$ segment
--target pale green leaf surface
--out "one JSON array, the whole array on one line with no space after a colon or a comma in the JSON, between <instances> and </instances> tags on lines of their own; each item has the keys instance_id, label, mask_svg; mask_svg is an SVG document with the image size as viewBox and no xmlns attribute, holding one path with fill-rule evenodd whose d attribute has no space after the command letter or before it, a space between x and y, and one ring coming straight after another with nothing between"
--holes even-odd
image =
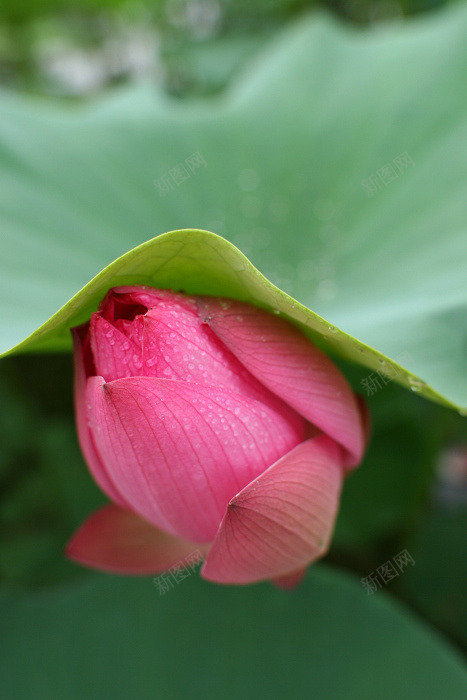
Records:
<instances>
[{"instance_id":1,"label":"pale green leaf surface","mask_svg":"<svg viewBox=\"0 0 467 700\"><path fill-rule=\"evenodd\" d=\"M376 370L385 370L387 359L405 366L399 381L427 397L461 409L467 405L467 251L465 177L467 150L467 44L467 9L463 5L444 14L376 31L356 32L318 14L287 29L256 60L224 96L193 102L172 100L147 85L133 86L86 107L51 106L3 93L0 105L0 228L1 234L0 285L1 351L47 351L70 348L68 327L86 319L110 285L133 282L236 297L274 309L302 325L322 347ZM153 182L195 152L200 152L207 163L164 197L159 196ZM369 198L361 182L406 151L414 164ZM264 279L230 243L199 230L179 231L153 239L108 267L76 296L77 291L115 258L162 231L193 228L214 230L243 250L262 273L286 292L281 292ZM46 321L63 304L60 313Z\"/></svg>"}]
</instances>

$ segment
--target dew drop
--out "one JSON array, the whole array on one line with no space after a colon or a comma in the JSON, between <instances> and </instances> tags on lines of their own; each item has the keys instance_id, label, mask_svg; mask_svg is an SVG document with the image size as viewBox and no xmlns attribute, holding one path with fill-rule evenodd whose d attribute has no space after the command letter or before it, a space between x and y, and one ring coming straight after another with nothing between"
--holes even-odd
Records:
<instances>
[{"instance_id":1,"label":"dew drop","mask_svg":"<svg viewBox=\"0 0 467 700\"><path fill-rule=\"evenodd\" d=\"M412 391L417 392L421 391L426 385L423 381L415 377L409 376L408 380L409 382L410 387Z\"/></svg>"}]
</instances>

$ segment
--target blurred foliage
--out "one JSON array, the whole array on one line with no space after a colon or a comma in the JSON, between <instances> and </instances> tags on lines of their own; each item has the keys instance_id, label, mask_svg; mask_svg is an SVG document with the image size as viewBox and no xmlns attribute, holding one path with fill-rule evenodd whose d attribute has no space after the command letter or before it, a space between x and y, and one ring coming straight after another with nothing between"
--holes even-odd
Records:
<instances>
[{"instance_id":1,"label":"blurred foliage","mask_svg":"<svg viewBox=\"0 0 467 700\"><path fill-rule=\"evenodd\" d=\"M467 603L464 592L467 579L467 559L463 555L467 518L467 493L465 473L451 474L446 455L446 446L455 454L464 455L467 448L465 419L448 409L426 402L418 396L406 392L394 384L389 384L367 399L374 427L368 451L360 468L352 473L345 484L335 535L328 559L334 563L347 566L364 578L403 550L408 550L415 563L387 584L385 588L406 601L430 622L441 629L462 647L467 648ZM341 366L347 377L352 378L355 390L359 391L360 381L365 375L365 369L347 366Z\"/></svg>"},{"instance_id":2,"label":"blurred foliage","mask_svg":"<svg viewBox=\"0 0 467 700\"><path fill-rule=\"evenodd\" d=\"M397 594L406 600L416 611L430 620L432 624L448 635L463 648L467 649L467 602L465 594L465 586L467 579L467 559L465 555L465 534L467 530L467 512L465 508L456 508L446 509L432 504L422 515L406 544L417 565L410 567L397 581L395 587Z\"/></svg>"},{"instance_id":3,"label":"blurred foliage","mask_svg":"<svg viewBox=\"0 0 467 700\"><path fill-rule=\"evenodd\" d=\"M382 593L369 598L352 575L318 563L297 590L285 593L265 583L251 587L216 586L191 575L161 598L152 580L94 575L74 586L48 590L36 595L0 596L0 616L4 624L4 652L0 660L3 696L9 700L64 698L68 700L100 699L177 700L184 697L228 700L253 699L386 700L465 700L466 682L460 655L408 611Z\"/></svg>"},{"instance_id":4,"label":"blurred foliage","mask_svg":"<svg viewBox=\"0 0 467 700\"><path fill-rule=\"evenodd\" d=\"M104 498L86 470L77 443L73 421L71 386L71 358L67 356L6 360L0 364L0 401L3 409L0 413L0 433L2 437L2 450L0 454L0 489L2 493L0 504L0 576L3 582L25 585L39 585L80 573L79 569L64 559L63 548L70 534L91 511L102 503Z\"/></svg>"},{"instance_id":5,"label":"blurred foliage","mask_svg":"<svg viewBox=\"0 0 467 700\"><path fill-rule=\"evenodd\" d=\"M302 13L317 8L324 8L355 24L373 24L393 18L414 15L446 4L449 0L179 0L3 0L0 6L0 84L42 93L76 97L85 95L127 78L145 76L162 83L173 94L206 94L219 90L231 76L265 40L271 32Z\"/></svg>"}]
</instances>

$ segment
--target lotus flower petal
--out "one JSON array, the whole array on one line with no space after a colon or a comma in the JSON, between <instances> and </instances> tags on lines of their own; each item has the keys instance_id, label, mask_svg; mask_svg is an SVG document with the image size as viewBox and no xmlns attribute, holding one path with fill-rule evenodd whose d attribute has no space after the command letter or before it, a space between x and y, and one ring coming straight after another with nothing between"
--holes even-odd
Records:
<instances>
[{"instance_id":1,"label":"lotus flower petal","mask_svg":"<svg viewBox=\"0 0 467 700\"><path fill-rule=\"evenodd\" d=\"M342 445L349 452L345 459L346 466L356 466L361 460L365 444L364 426L359 406L349 384L331 360L297 329L284 320L248 304L207 297L199 297L198 304L201 316L225 345L230 349L246 368L270 390L303 415L312 423Z\"/></svg>"},{"instance_id":2,"label":"lotus flower petal","mask_svg":"<svg viewBox=\"0 0 467 700\"><path fill-rule=\"evenodd\" d=\"M177 305L162 302L134 320L132 330L135 339L142 348L142 368L136 374L226 387L255 399L272 402L277 399L254 377L250 373L199 317L198 313Z\"/></svg>"},{"instance_id":3,"label":"lotus flower petal","mask_svg":"<svg viewBox=\"0 0 467 700\"><path fill-rule=\"evenodd\" d=\"M162 572L177 564L196 549L203 548L163 532L132 512L112 504L102 508L91 515L74 535L66 548L67 556L81 564L103 571L132 575L146 575Z\"/></svg>"},{"instance_id":4,"label":"lotus flower petal","mask_svg":"<svg viewBox=\"0 0 467 700\"><path fill-rule=\"evenodd\" d=\"M197 542L213 540L229 500L247 484L304 438L305 420L286 406L284 413L227 389L180 381L141 377L120 379L106 384L101 377L90 377L87 389L88 421L96 449L118 487L132 508L157 526L180 537Z\"/></svg>"},{"instance_id":5,"label":"lotus flower petal","mask_svg":"<svg viewBox=\"0 0 467 700\"><path fill-rule=\"evenodd\" d=\"M107 382L124 377L140 375L142 366L141 351L137 344L135 343L98 313L93 313L91 319L89 332L91 347L95 364L98 372Z\"/></svg>"},{"instance_id":6,"label":"lotus flower petal","mask_svg":"<svg viewBox=\"0 0 467 700\"><path fill-rule=\"evenodd\" d=\"M74 394L76 423L79 442L89 468L96 482L110 499L121 506L127 506L126 500L115 486L112 478L98 455L90 432L88 427L86 411L86 343L88 343L87 325L72 329L74 349L74 381L75 389Z\"/></svg>"},{"instance_id":7,"label":"lotus flower petal","mask_svg":"<svg viewBox=\"0 0 467 700\"><path fill-rule=\"evenodd\" d=\"M297 571L323 555L328 547L336 516L343 477L342 460L344 450L328 436L321 435L301 443L249 484L230 501L216 537L208 553L201 572L205 578L219 583L246 584L266 579L291 578L299 576Z\"/></svg>"}]
</instances>

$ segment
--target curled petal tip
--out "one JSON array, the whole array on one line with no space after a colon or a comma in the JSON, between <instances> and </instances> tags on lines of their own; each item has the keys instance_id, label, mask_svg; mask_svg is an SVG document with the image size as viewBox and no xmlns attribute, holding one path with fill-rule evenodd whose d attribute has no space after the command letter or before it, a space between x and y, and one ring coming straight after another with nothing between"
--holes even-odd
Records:
<instances>
[{"instance_id":1,"label":"curled petal tip","mask_svg":"<svg viewBox=\"0 0 467 700\"><path fill-rule=\"evenodd\" d=\"M210 316L209 325L217 336L241 362L249 372L273 393L345 448L348 453L344 463L347 468L355 466L361 461L365 444L361 415L356 399L348 382L331 360L295 327L287 321L248 304L232 301L223 306L223 300L205 297L198 300L198 308L205 317Z\"/></svg>"}]
</instances>

